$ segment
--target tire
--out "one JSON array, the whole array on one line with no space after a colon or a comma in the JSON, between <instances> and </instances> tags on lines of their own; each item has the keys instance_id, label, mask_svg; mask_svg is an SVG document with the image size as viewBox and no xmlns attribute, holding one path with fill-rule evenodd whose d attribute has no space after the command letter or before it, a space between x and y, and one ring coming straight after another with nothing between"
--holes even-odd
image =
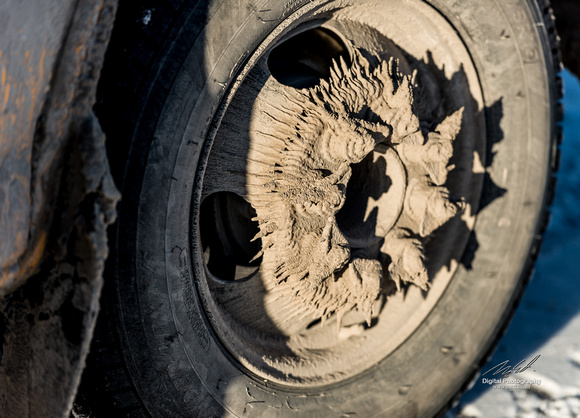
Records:
<instances>
[{"instance_id":1,"label":"tire","mask_svg":"<svg viewBox=\"0 0 580 418\"><path fill-rule=\"evenodd\" d=\"M177 2L161 1L140 10L122 1L103 72L96 111L107 136L112 170L123 196L112 237L104 304L79 400L101 414L172 416L433 416L447 409L484 363L508 322L531 272L547 222L547 209L553 194L557 155L558 82L559 64L550 10L531 0L496 2L431 0L380 4L365 2L302 2L274 0L252 3ZM251 311L220 301L228 285L256 291L250 278L232 282L227 263L244 264L235 254L256 254L243 227L223 227L236 208L245 204L236 201L237 186L224 186L222 174L239 167L227 159L245 157L233 138L253 129L252 105L269 106L272 92L258 72L267 70L280 84L290 85L298 79L304 89L319 81L295 76L286 59L305 45L319 54L327 67L347 49L353 58L349 36L373 67L373 59L398 58L401 73L416 72L425 102L440 100L438 123L462 107L464 116L451 159L455 166L444 185L459 213L427 233L411 231L424 253L428 283L405 279L380 292L381 306L368 309L367 323L346 311L343 321L357 334L346 338L330 357L320 360L285 350L297 335L321 335L341 324L331 312L312 312L285 322L266 308ZM323 56L331 46L317 49L314 35L324 38L331 31L338 56ZM243 242L232 256L221 242L228 233L236 236L229 244ZM228 190L204 206L201 200L222 187ZM392 31L380 32L377 16L389 20ZM218 262L204 261L206 247L219 256ZM259 207L244 219L263 220ZM286 298L278 304L280 312L295 302ZM251 164L247 156L242 176L249 176ZM375 44L387 45L384 55L373 50ZM347 238L351 244L358 230L355 225ZM406 165L406 182L411 183L411 169ZM257 265L246 263L245 276ZM337 223L343 231L350 218Z\"/></svg>"}]
</instances>

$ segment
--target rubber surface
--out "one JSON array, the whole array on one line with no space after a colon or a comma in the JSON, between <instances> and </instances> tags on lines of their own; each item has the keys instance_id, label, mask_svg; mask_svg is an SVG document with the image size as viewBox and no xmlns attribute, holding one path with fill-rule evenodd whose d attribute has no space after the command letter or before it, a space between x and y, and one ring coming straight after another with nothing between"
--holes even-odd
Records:
<instances>
[{"instance_id":1,"label":"rubber surface","mask_svg":"<svg viewBox=\"0 0 580 418\"><path fill-rule=\"evenodd\" d=\"M181 207L187 211L187 202L180 202L174 189L191 190L193 179L184 181L183 153L197 159L213 112L247 54L291 12L301 8L299 3L242 4L236 5L161 2L136 8L122 1L100 85L97 112L108 138L109 155L114 174L123 192L120 220L114 234L115 252L109 261L104 314L100 318L81 398L98 416L113 411L123 415L249 416L338 416L355 413L365 416L431 416L448 408L485 362L507 325L533 269L549 217L547 209L553 196L558 159L558 102L562 89L555 77L560 68L552 14L547 4L521 0L498 2L432 0L431 4L449 20L466 44L478 72L484 94L489 142L484 197L474 234L453 281L431 315L401 347L374 368L345 383L305 393L274 386L248 377L232 362L211 333L196 296L187 284L192 281L187 245L172 244L173 232L189 225L170 215Z\"/></svg>"}]
</instances>

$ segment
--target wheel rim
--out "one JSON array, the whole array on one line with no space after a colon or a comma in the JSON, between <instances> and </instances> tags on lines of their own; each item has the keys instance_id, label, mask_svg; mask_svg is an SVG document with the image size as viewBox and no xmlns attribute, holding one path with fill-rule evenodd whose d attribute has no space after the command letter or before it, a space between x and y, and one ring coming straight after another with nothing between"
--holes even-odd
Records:
<instances>
[{"instance_id":1,"label":"wheel rim","mask_svg":"<svg viewBox=\"0 0 580 418\"><path fill-rule=\"evenodd\" d=\"M202 195L192 203L202 211L192 234L194 247L206 249L193 257L202 273L195 281L209 321L225 348L246 368L258 377L287 385L311 386L337 382L364 371L396 349L426 317L451 279L474 223L473 213L481 191L481 176L477 176L478 159L482 159L485 137L479 84L468 54L450 25L434 10L422 3L412 3L414 20L437 22L439 41L448 41L447 51L435 51L429 56L420 32L406 38L396 35L397 26L407 25L399 9L375 6L373 15L360 12L362 6L353 5L337 10L330 9L303 16L281 35L265 41L260 56L245 70L230 98L218 113L225 116L216 122L215 137L207 141L209 157L201 165L197 186ZM408 82L416 69L416 82L423 90L419 121L433 125L422 128L426 137L459 109L463 108L461 133L452 139L454 170L442 178L414 155L387 141L380 142L353 166L350 180L335 183L345 189L331 213L351 252L347 262L335 262L330 268L343 271L354 264L352 253L374 252L372 256L365 254L357 258L374 262L391 274L391 280L383 280L379 290L366 297L366 305L360 302L342 309L310 309L298 298L291 297L304 278L279 282L269 280L261 260L249 261L260 249L248 239L266 223L264 211L250 185L241 181L248 173L259 174L260 168L252 168L251 148L257 139L249 137L232 152L232 136L244 132L237 120L249 121L248 131L263 129L264 123L251 111L296 88L315 89L318 84L317 77L328 78L322 65L329 62L328 55L317 61L314 74L279 72L283 48L299 37L310 39L330 38L334 58L344 57L344 64L337 64L334 70L345 73L354 61L377 60L368 67L374 68L394 57L399 60L398 69L390 72L391 76L401 73ZM406 240L408 252L421 243L427 256L426 275L415 282L401 274L398 284L389 270L391 254L378 251L388 233L393 233L392 240ZM416 218L434 190L447 191L455 198L463 200L464 210L462 214L434 226L402 218ZM358 198L375 196L376 221L371 229L363 223L374 209L360 203ZM223 175L224 161L243 160L242 169L235 165L229 171L239 175ZM435 122L424 120L427 113L436 113L435 105L445 102ZM412 164L423 166L421 175L407 175ZM429 175L433 184L425 191L419 177ZM362 180L369 176L380 179L370 184ZM261 225L252 225L251 218L261 219ZM351 219L363 217L362 227ZM411 262L421 261L418 253L411 257ZM358 56L359 47L369 58ZM364 312L358 313L352 310L355 305ZM409 143L409 148L426 145Z\"/></svg>"}]
</instances>

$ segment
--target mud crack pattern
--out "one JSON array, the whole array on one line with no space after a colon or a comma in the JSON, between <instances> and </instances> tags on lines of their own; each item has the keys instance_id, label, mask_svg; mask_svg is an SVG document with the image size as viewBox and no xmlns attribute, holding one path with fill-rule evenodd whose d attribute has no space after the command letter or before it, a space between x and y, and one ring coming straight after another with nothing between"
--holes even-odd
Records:
<instances>
[{"instance_id":1,"label":"mud crack pattern","mask_svg":"<svg viewBox=\"0 0 580 418\"><path fill-rule=\"evenodd\" d=\"M303 89L283 88L276 100L267 101L259 127L251 132L251 144L247 158L246 200L255 208L260 230L255 239L262 239L262 250L256 257L263 256L261 268L263 279L284 288L288 298L300 298L304 309L323 320L335 313L339 319L353 308L359 309L370 324L372 304L391 281L398 289L404 282L428 290L429 280L424 261L422 240L461 211L461 201L451 199L445 185L454 141L460 131L463 108L439 121L420 121L416 108L423 105L413 75L402 75L395 60L384 61L374 68L360 51L355 50L350 65L343 59L334 63L329 79L312 88ZM364 183L365 179L352 179L353 166L367 159L377 160L376 155L392 155L383 176L390 176L399 189L398 199L388 199L379 206L373 236L362 240L349 240L338 225L336 215L349 198L347 191L350 180ZM354 203L367 207L373 198ZM381 213L389 213L390 220L381 219Z\"/></svg>"}]
</instances>

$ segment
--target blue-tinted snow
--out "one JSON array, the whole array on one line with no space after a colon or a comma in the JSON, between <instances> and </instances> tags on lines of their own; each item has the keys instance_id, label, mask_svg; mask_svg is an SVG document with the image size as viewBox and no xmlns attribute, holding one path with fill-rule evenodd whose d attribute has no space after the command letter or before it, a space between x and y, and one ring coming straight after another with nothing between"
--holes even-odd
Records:
<instances>
[{"instance_id":1,"label":"blue-tinted snow","mask_svg":"<svg viewBox=\"0 0 580 418\"><path fill-rule=\"evenodd\" d=\"M448 416L515 417L580 417L580 82L566 70L563 75L565 91L564 141L562 145L562 157L556 196L552 209L552 219L545 237L543 248L536 265L536 271L508 330L500 342L492 360L483 368L483 372L508 359L512 365L524 359L530 360L537 355L541 356L533 366L533 377L544 380L544 388L553 390L547 395L540 395L541 390L525 390L513 391L494 389L482 383L482 377L478 378L474 387L461 398L460 403Z\"/></svg>"}]
</instances>

